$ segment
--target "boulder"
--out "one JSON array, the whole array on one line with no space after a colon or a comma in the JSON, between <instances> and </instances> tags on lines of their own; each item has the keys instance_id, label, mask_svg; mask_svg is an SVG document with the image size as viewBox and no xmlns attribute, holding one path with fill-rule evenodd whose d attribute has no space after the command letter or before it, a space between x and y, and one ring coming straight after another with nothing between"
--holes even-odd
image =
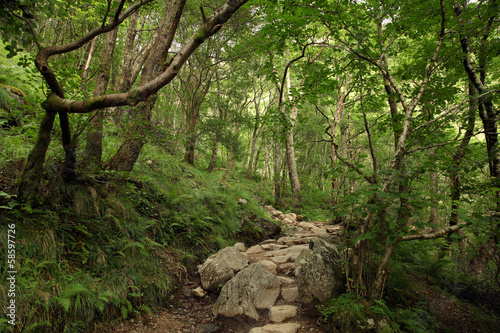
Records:
<instances>
[{"instance_id":1,"label":"boulder","mask_svg":"<svg viewBox=\"0 0 500 333\"><path fill-rule=\"evenodd\" d=\"M341 294L345 286L344 274L342 274L342 265L340 256L336 246L320 238L316 238L311 240L309 249L303 250L295 262L296 266L295 275L300 297L303 303L307 304L325 302L327 298Z\"/></svg>"},{"instance_id":2,"label":"boulder","mask_svg":"<svg viewBox=\"0 0 500 333\"><path fill-rule=\"evenodd\" d=\"M258 309L270 309L274 304L280 293L280 280L259 263L254 263L243 269L230 280L222 289L218 299L213 308L213 316L222 315L228 317L232 317L244 315L256 320L259 319Z\"/></svg>"},{"instance_id":3,"label":"boulder","mask_svg":"<svg viewBox=\"0 0 500 333\"><path fill-rule=\"evenodd\" d=\"M240 252L236 247L226 247L210 257L199 267L198 272L200 276L202 286L205 290L214 291L221 285L223 285L228 281L239 271L248 265L248 259L245 253Z\"/></svg>"}]
</instances>

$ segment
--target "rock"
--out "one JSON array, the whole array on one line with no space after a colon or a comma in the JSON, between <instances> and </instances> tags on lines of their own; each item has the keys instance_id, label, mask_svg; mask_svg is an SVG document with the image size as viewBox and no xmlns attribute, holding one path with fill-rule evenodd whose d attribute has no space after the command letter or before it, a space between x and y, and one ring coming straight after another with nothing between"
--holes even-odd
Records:
<instances>
[{"instance_id":1,"label":"rock","mask_svg":"<svg viewBox=\"0 0 500 333\"><path fill-rule=\"evenodd\" d=\"M247 205L248 203L249 202L245 199L241 198L238 199L238 204Z\"/></svg>"},{"instance_id":2,"label":"rock","mask_svg":"<svg viewBox=\"0 0 500 333\"><path fill-rule=\"evenodd\" d=\"M301 228L305 230L310 230L313 226L313 224L309 222L301 222L297 225Z\"/></svg>"},{"instance_id":3,"label":"rock","mask_svg":"<svg viewBox=\"0 0 500 333\"><path fill-rule=\"evenodd\" d=\"M295 275L299 293L301 300L306 304L324 302L328 297L340 294L344 289L345 283L342 268L341 259L336 246L325 241L319 238L311 239L310 249L303 250L295 262L296 266Z\"/></svg>"},{"instance_id":4,"label":"rock","mask_svg":"<svg viewBox=\"0 0 500 333\"><path fill-rule=\"evenodd\" d=\"M263 247L260 245L256 245L251 247L245 252L248 254L254 254L263 253L264 251Z\"/></svg>"},{"instance_id":5,"label":"rock","mask_svg":"<svg viewBox=\"0 0 500 333\"><path fill-rule=\"evenodd\" d=\"M222 315L228 317L234 317L240 315L245 315L253 319L258 320L259 316L257 309L270 309L274 304L280 292L280 281L275 275L271 273L260 263L254 263L237 273L222 289L219 297L213 308L213 312L214 316Z\"/></svg>"},{"instance_id":6,"label":"rock","mask_svg":"<svg viewBox=\"0 0 500 333\"><path fill-rule=\"evenodd\" d=\"M274 209L271 211L269 211L271 216L274 217L282 216L284 214L281 211Z\"/></svg>"},{"instance_id":7,"label":"rock","mask_svg":"<svg viewBox=\"0 0 500 333\"><path fill-rule=\"evenodd\" d=\"M282 219L283 223L288 224L293 224L294 222L295 221L289 218L286 217Z\"/></svg>"},{"instance_id":8,"label":"rock","mask_svg":"<svg viewBox=\"0 0 500 333\"><path fill-rule=\"evenodd\" d=\"M245 253L240 252L236 247L226 247L210 257L204 262L198 270L200 277L202 286L205 290L214 291L221 285L223 285L228 281L239 271L248 265L248 259Z\"/></svg>"},{"instance_id":9,"label":"rock","mask_svg":"<svg viewBox=\"0 0 500 333\"><path fill-rule=\"evenodd\" d=\"M240 242L233 245L233 246L241 252L245 252L246 250L246 248L244 244Z\"/></svg>"},{"instance_id":10,"label":"rock","mask_svg":"<svg viewBox=\"0 0 500 333\"><path fill-rule=\"evenodd\" d=\"M285 260L282 262L294 261L300 254L304 249L308 249L310 245L293 245L295 246L287 247L282 249L271 251L265 254L264 257L286 257L278 260Z\"/></svg>"},{"instance_id":11,"label":"rock","mask_svg":"<svg viewBox=\"0 0 500 333\"><path fill-rule=\"evenodd\" d=\"M262 327L258 327L251 329L249 333L296 333L300 327L300 324L294 323L287 323L283 324L270 324Z\"/></svg>"},{"instance_id":12,"label":"rock","mask_svg":"<svg viewBox=\"0 0 500 333\"><path fill-rule=\"evenodd\" d=\"M241 222L240 229L237 235L238 239L246 244L255 244L267 239L273 238L278 236L281 232L281 228L277 223L257 215L253 214Z\"/></svg>"},{"instance_id":13,"label":"rock","mask_svg":"<svg viewBox=\"0 0 500 333\"><path fill-rule=\"evenodd\" d=\"M292 305L280 305L278 306L274 306L270 309L269 314L269 318L272 322L276 323L280 323L287 319L294 317L297 315L297 307Z\"/></svg>"},{"instance_id":14,"label":"rock","mask_svg":"<svg viewBox=\"0 0 500 333\"><path fill-rule=\"evenodd\" d=\"M328 233L332 233L339 232L343 229L342 228L341 226L327 226L326 228L326 232Z\"/></svg>"},{"instance_id":15,"label":"rock","mask_svg":"<svg viewBox=\"0 0 500 333\"><path fill-rule=\"evenodd\" d=\"M281 295L284 300L288 302L299 302L300 300L300 296L298 291L298 287L290 287L288 288L283 288L281 291Z\"/></svg>"},{"instance_id":16,"label":"rock","mask_svg":"<svg viewBox=\"0 0 500 333\"><path fill-rule=\"evenodd\" d=\"M260 260L259 263L261 264L273 274L276 275L277 273L277 267L276 263L273 262L269 260Z\"/></svg>"},{"instance_id":17,"label":"rock","mask_svg":"<svg viewBox=\"0 0 500 333\"><path fill-rule=\"evenodd\" d=\"M280 280L282 285L291 285L295 283L295 280L292 278L291 278L284 276L278 276L278 277Z\"/></svg>"},{"instance_id":18,"label":"rock","mask_svg":"<svg viewBox=\"0 0 500 333\"><path fill-rule=\"evenodd\" d=\"M314 226L313 226L310 231L316 235L320 235L325 234L325 229Z\"/></svg>"},{"instance_id":19,"label":"rock","mask_svg":"<svg viewBox=\"0 0 500 333\"><path fill-rule=\"evenodd\" d=\"M277 244L290 246L300 244L308 243L309 241L298 243L296 242L299 241L299 242L302 240L299 240L294 237L284 236L286 237L282 237L277 240Z\"/></svg>"},{"instance_id":20,"label":"rock","mask_svg":"<svg viewBox=\"0 0 500 333\"><path fill-rule=\"evenodd\" d=\"M277 264L282 264L292 260L290 256L283 255L281 256L271 256L269 257L273 262Z\"/></svg>"},{"instance_id":21,"label":"rock","mask_svg":"<svg viewBox=\"0 0 500 333\"><path fill-rule=\"evenodd\" d=\"M199 288L196 288L192 291L193 295L199 298L201 298L205 296L206 295L206 291L201 287L197 287Z\"/></svg>"},{"instance_id":22,"label":"rock","mask_svg":"<svg viewBox=\"0 0 500 333\"><path fill-rule=\"evenodd\" d=\"M334 243L339 240L338 236L330 234L323 234L318 236L318 238L320 238L324 240L329 243Z\"/></svg>"},{"instance_id":23,"label":"rock","mask_svg":"<svg viewBox=\"0 0 500 333\"><path fill-rule=\"evenodd\" d=\"M284 217L293 221L296 221L297 219L297 215L294 213L290 213L283 215L286 216Z\"/></svg>"},{"instance_id":24,"label":"rock","mask_svg":"<svg viewBox=\"0 0 500 333\"><path fill-rule=\"evenodd\" d=\"M269 251L270 250L272 251L281 249L289 247L285 245L269 244L261 244L263 250Z\"/></svg>"},{"instance_id":25,"label":"rock","mask_svg":"<svg viewBox=\"0 0 500 333\"><path fill-rule=\"evenodd\" d=\"M288 276L294 276L294 274L296 267L295 263L283 263L285 264L280 264L278 267L278 272L281 274Z\"/></svg>"}]
</instances>

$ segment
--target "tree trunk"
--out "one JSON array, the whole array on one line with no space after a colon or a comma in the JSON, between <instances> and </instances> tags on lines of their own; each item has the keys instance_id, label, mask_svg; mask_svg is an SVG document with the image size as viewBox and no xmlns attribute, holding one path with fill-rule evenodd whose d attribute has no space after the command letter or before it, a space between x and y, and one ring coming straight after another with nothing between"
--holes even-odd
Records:
<instances>
[{"instance_id":1,"label":"tree trunk","mask_svg":"<svg viewBox=\"0 0 500 333\"><path fill-rule=\"evenodd\" d=\"M438 174L434 166L429 172L430 189L431 203L430 209L429 222L432 226L433 229L440 225L440 219L438 203L437 197L438 193ZM431 160L435 161L436 157L435 148L431 148L429 153Z\"/></svg>"},{"instance_id":2,"label":"tree trunk","mask_svg":"<svg viewBox=\"0 0 500 333\"><path fill-rule=\"evenodd\" d=\"M291 187L294 206L300 206L300 194L301 188L300 184L297 170L295 153L294 144L294 135L293 131L295 127L295 124L298 112L298 108L294 106L292 108L290 116L291 122L290 126L287 127L286 140L285 142L286 146L286 152L287 160L289 171L289 175Z\"/></svg>"},{"instance_id":3,"label":"tree trunk","mask_svg":"<svg viewBox=\"0 0 500 333\"><path fill-rule=\"evenodd\" d=\"M81 75L82 81L82 90L85 91L88 75L88 71L90 67L91 61L95 52L98 39L99 38L96 38L92 40L85 64Z\"/></svg>"},{"instance_id":4,"label":"tree trunk","mask_svg":"<svg viewBox=\"0 0 500 333\"><path fill-rule=\"evenodd\" d=\"M274 143L274 193L275 201L274 203L275 207L280 207L282 203L281 200L281 196L280 175L280 154L279 141L276 139Z\"/></svg>"},{"instance_id":5,"label":"tree trunk","mask_svg":"<svg viewBox=\"0 0 500 333\"><path fill-rule=\"evenodd\" d=\"M86 147L82 163L83 169L92 170L96 170L102 166L102 144L103 134L104 110L98 110L91 119L89 128L86 139ZM118 31L118 27L112 31L106 34L104 44L99 62L98 75L94 91L94 96L99 96L105 93L107 89L110 76L110 72Z\"/></svg>"},{"instance_id":6,"label":"tree trunk","mask_svg":"<svg viewBox=\"0 0 500 333\"><path fill-rule=\"evenodd\" d=\"M236 142L231 146L227 169L223 179L227 180L232 172L234 171L235 162L236 150L237 149L236 145L237 139ZM239 123L237 123L236 126L234 134L235 138L237 138L239 134Z\"/></svg>"},{"instance_id":7,"label":"tree trunk","mask_svg":"<svg viewBox=\"0 0 500 333\"><path fill-rule=\"evenodd\" d=\"M186 139L184 161L194 166L195 156L195 151L197 135L196 133L197 129L197 125L199 121L199 114L201 105L197 105L197 101L193 101L189 104L186 115L186 122L185 133Z\"/></svg>"},{"instance_id":8,"label":"tree trunk","mask_svg":"<svg viewBox=\"0 0 500 333\"><path fill-rule=\"evenodd\" d=\"M251 150L248 162L248 167L246 175L246 178L249 179L253 170L253 167L255 156L257 149L257 141L259 136L260 128L257 130L255 127L254 129L251 144Z\"/></svg>"},{"instance_id":9,"label":"tree trunk","mask_svg":"<svg viewBox=\"0 0 500 333\"><path fill-rule=\"evenodd\" d=\"M43 178L44 164L46 153L51 140L51 133L54 123L56 112L46 112L41 122L36 143L35 145L29 154L17 183L19 198L26 202L38 202L36 200L39 196L39 187Z\"/></svg>"},{"instance_id":10,"label":"tree trunk","mask_svg":"<svg viewBox=\"0 0 500 333\"><path fill-rule=\"evenodd\" d=\"M126 131L122 145L108 163L108 167L113 170L122 171L131 171L139 155L142 148L146 141L151 119L152 110L156 101L156 94L153 94L144 101L139 103L136 108L137 113L132 126ZM157 38L143 68L141 79L141 85L149 82L155 78L163 71L168 58L168 53L176 31L186 0L174 0L166 3L165 15L160 28L160 36L166 36L163 38Z\"/></svg>"},{"instance_id":11,"label":"tree trunk","mask_svg":"<svg viewBox=\"0 0 500 333\"><path fill-rule=\"evenodd\" d=\"M218 153L219 147L219 142L217 141L216 140L215 145L212 154L207 171L211 173L215 168L216 161Z\"/></svg>"},{"instance_id":12,"label":"tree trunk","mask_svg":"<svg viewBox=\"0 0 500 333\"><path fill-rule=\"evenodd\" d=\"M488 158L490 175L493 187L500 188L500 152L498 140L497 121L497 115L492 100L490 96L483 96L479 98L478 108L480 117L484 127ZM486 81L487 53L487 42L491 29L494 18L495 19L497 11L492 9L492 16L488 18L487 23L483 30L483 35L480 44L480 48L478 53L479 73L473 65L471 60L470 42L468 36L460 36L461 47L464 55L462 62L466 73L477 91L480 95L486 93ZM461 16L462 10L458 2L454 0L454 7L455 13L461 23ZM496 213L500 213L500 191L495 191L497 204L495 209ZM495 6L493 1L489 6Z\"/></svg>"},{"instance_id":13,"label":"tree trunk","mask_svg":"<svg viewBox=\"0 0 500 333\"><path fill-rule=\"evenodd\" d=\"M132 68L134 56L134 44L137 34L137 24L139 16L139 12L138 11L131 15L129 21L129 25L127 31L127 35L124 46L123 53L123 61L122 70L118 84L118 92L124 92L129 90L133 83L132 80Z\"/></svg>"},{"instance_id":14,"label":"tree trunk","mask_svg":"<svg viewBox=\"0 0 500 333\"><path fill-rule=\"evenodd\" d=\"M196 68L195 64L190 64L190 74L186 81L182 81L181 86L188 95L185 107L186 117L186 123L184 135L186 136L185 153L183 161L193 165L195 160L195 152L197 137L197 127L200 116L200 109L212 83L212 79L216 72L207 67ZM206 85L203 87L203 82Z\"/></svg>"},{"instance_id":15,"label":"tree trunk","mask_svg":"<svg viewBox=\"0 0 500 333\"><path fill-rule=\"evenodd\" d=\"M458 217L459 202L461 197L460 188L460 176L459 178L460 165L465 154L465 150L469 143L474 133L477 108L477 102L473 99L476 91L472 83L469 80L469 97L471 100L469 104L467 128L459 146L453 157L452 163L450 169L450 188L451 210L449 225L453 226L458 224L459 216Z\"/></svg>"}]
</instances>

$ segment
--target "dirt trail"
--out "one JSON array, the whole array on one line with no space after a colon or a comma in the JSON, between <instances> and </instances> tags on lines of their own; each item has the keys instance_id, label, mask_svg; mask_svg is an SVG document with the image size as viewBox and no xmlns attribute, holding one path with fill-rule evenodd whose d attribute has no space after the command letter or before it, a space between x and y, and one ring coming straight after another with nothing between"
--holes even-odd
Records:
<instances>
[{"instance_id":1,"label":"dirt trail","mask_svg":"<svg viewBox=\"0 0 500 333\"><path fill-rule=\"evenodd\" d=\"M174 305L170 308L157 312L150 316L145 316L128 321L115 322L99 328L101 332L112 332L123 333L142 332L151 333L155 332L176 333L243 333L250 332L254 333L267 332L299 333L303 332L316 333L325 333L320 324L317 313L312 309L303 305L300 301L296 284L293 278L295 266L294 262L299 253L301 248L307 248L310 238L321 237L333 242L341 231L340 227L327 225L321 222L301 222L297 221L295 214L279 215L275 214L274 218L282 222L286 235L276 240L272 239L263 242L246 250L250 263L260 262L282 281L281 294L275 304L274 315L270 318L271 311L264 311L258 320L240 316L233 318L218 317L214 318L212 311L213 306L217 300L217 294L209 293L201 298L194 295L193 290L201 285L198 275L191 276L187 284L173 297ZM275 315L285 308L297 311L291 315L276 319L281 314Z\"/></svg>"}]
</instances>

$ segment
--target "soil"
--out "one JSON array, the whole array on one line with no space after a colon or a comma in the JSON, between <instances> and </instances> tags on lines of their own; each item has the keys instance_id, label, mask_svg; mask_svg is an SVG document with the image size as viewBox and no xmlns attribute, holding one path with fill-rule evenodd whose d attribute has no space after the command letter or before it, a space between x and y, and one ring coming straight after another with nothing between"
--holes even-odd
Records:
<instances>
[{"instance_id":1,"label":"soil","mask_svg":"<svg viewBox=\"0 0 500 333\"><path fill-rule=\"evenodd\" d=\"M209 293L202 298L195 297L191 291L201 285L198 276L192 275L186 285L174 295L173 299L175 303L168 308L162 309L154 313L150 316L146 314L137 318L125 321L122 320L98 324L94 332L112 333L216 333L241 333L248 332L252 328L266 325L267 316L260 316L264 319L259 321L227 318L215 318L212 314L212 305L217 301L217 295L213 293ZM291 322L299 323L301 326L297 333L327 333L320 325L320 319L317 313L312 309L299 308L298 315Z\"/></svg>"}]
</instances>

